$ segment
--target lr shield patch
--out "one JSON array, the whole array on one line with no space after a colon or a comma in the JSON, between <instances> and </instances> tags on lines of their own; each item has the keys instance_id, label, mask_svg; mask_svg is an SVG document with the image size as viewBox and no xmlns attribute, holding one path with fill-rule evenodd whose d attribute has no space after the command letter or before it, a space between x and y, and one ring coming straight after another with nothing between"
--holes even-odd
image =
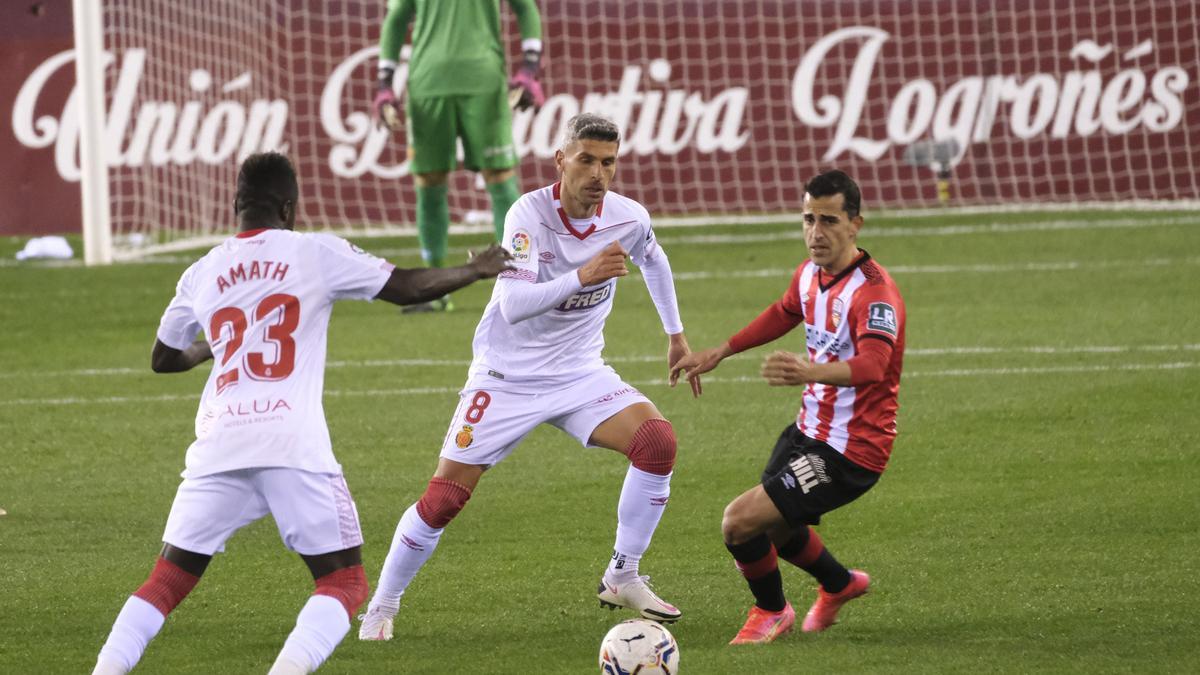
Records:
<instances>
[{"instance_id":1,"label":"lr shield patch","mask_svg":"<svg viewBox=\"0 0 1200 675\"><path fill-rule=\"evenodd\" d=\"M529 234L523 230L517 230L513 235L511 241L511 248L514 260L520 262L528 262L530 258L531 242Z\"/></svg>"},{"instance_id":2,"label":"lr shield patch","mask_svg":"<svg viewBox=\"0 0 1200 675\"><path fill-rule=\"evenodd\" d=\"M897 338L898 332L897 318L895 310L890 304L882 302L876 302L869 305L868 310L867 330L882 332Z\"/></svg>"}]
</instances>

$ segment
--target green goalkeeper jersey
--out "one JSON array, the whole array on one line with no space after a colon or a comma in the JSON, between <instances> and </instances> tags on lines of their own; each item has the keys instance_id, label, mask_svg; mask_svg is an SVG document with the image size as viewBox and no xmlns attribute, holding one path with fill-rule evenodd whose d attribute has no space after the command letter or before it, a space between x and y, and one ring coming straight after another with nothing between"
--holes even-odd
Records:
<instances>
[{"instance_id":1,"label":"green goalkeeper jersey","mask_svg":"<svg viewBox=\"0 0 1200 675\"><path fill-rule=\"evenodd\" d=\"M506 83L505 52L501 38L500 0L388 0L388 11L381 33L380 58L385 61L397 61L410 23L415 18L406 88L409 96L423 97L486 93L494 91ZM535 0L508 0L518 20L522 39L541 38L541 21Z\"/></svg>"}]
</instances>

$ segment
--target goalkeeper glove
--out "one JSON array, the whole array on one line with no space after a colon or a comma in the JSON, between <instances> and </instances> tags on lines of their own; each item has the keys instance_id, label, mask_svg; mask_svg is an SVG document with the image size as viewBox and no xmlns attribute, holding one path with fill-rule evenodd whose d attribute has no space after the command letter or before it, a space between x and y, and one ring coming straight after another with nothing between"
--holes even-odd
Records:
<instances>
[{"instance_id":1,"label":"goalkeeper glove","mask_svg":"<svg viewBox=\"0 0 1200 675\"><path fill-rule=\"evenodd\" d=\"M381 66L379 72L379 86L373 101L373 110L376 121L383 123L389 130L396 131L401 127L401 120L397 101L392 84L394 72L394 67L386 66Z\"/></svg>"},{"instance_id":2,"label":"goalkeeper glove","mask_svg":"<svg viewBox=\"0 0 1200 675\"><path fill-rule=\"evenodd\" d=\"M545 102L546 98L538 78L540 73L540 52L535 50L528 50L524 52L523 61L517 72L509 82L509 100L512 107L522 110L532 107L538 110Z\"/></svg>"}]
</instances>

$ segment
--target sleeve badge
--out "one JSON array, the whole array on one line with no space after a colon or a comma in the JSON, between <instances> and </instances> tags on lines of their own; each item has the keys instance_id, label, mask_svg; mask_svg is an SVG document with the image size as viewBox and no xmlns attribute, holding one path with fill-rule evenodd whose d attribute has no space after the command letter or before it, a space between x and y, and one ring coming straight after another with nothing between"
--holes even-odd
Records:
<instances>
[{"instance_id":1,"label":"sleeve badge","mask_svg":"<svg viewBox=\"0 0 1200 675\"><path fill-rule=\"evenodd\" d=\"M868 306L867 330L875 331L888 334L894 338L898 335L897 319L895 310L890 304L883 302L874 302Z\"/></svg>"},{"instance_id":2,"label":"sleeve badge","mask_svg":"<svg viewBox=\"0 0 1200 675\"><path fill-rule=\"evenodd\" d=\"M517 230L513 235L510 244L514 260L518 262L526 262L530 261L531 243L530 235L523 230Z\"/></svg>"}]
</instances>

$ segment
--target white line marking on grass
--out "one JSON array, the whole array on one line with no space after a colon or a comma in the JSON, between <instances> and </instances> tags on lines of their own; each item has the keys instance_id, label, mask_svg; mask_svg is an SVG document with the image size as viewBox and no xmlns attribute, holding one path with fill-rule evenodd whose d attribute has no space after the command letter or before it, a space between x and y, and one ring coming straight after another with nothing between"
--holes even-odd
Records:
<instances>
[{"instance_id":1,"label":"white line marking on grass","mask_svg":"<svg viewBox=\"0 0 1200 675\"><path fill-rule=\"evenodd\" d=\"M1074 354L1108 354L1150 352L1155 353L1200 351L1200 344L1163 344L1159 345L1080 345L1058 346L992 347L980 346L964 347L906 348L905 356L943 356L966 355L1025 354L1051 355ZM333 360L326 363L328 369L354 368L409 367L451 367L466 368L472 362L468 359L418 359ZM23 377L43 378L54 377L74 377L128 375L153 375L149 368L97 368L61 371L22 371L0 372L0 379ZM665 354L648 355L605 356L606 363L650 363L667 361ZM760 353L740 353L732 356L725 360L749 360L762 358Z\"/></svg>"},{"instance_id":2,"label":"white line marking on grass","mask_svg":"<svg viewBox=\"0 0 1200 675\"><path fill-rule=\"evenodd\" d=\"M1157 227L1200 225L1200 218L1194 217L1158 218L1067 219L1018 223L1003 223L999 222L971 225L905 226L884 225L879 227L869 227L863 238L930 236L953 236L983 234L1108 229L1139 229ZM735 234L706 234L660 237L661 243L668 246L698 244L733 244L803 239L803 235L799 228L778 231ZM193 262L207 246L197 246L194 255L176 255L162 254L122 261L137 264L181 264ZM0 257L0 267L82 267L84 261L76 259L62 261L50 260L22 261ZM411 236L415 234L414 227L376 232L336 232L347 238L381 236ZM381 256L419 257L420 249L416 247L372 249L372 253ZM451 233L478 233L491 232L491 227L463 228L451 227ZM448 254L460 256L481 246L456 246L448 249ZM892 213L879 218L888 220L904 218L920 219L922 212L909 216ZM660 222L658 228L670 228L672 223ZM730 216L731 222L737 221L737 216ZM793 219L798 223L800 219L798 213Z\"/></svg>"},{"instance_id":3,"label":"white line marking on grass","mask_svg":"<svg viewBox=\"0 0 1200 675\"><path fill-rule=\"evenodd\" d=\"M1155 227L1186 226L1200 225L1200 217L1178 217L1174 218L1122 218L1118 219L1037 221L1020 223L989 223L973 225L907 226L894 226L886 225L873 228L869 226L862 233L863 239L893 237L934 236L954 236L980 234L1003 234L1027 232L1044 232L1103 229L1139 229ZM803 239L803 232L798 228L792 230L747 234L708 234L662 237L659 242L666 246L693 244L734 244Z\"/></svg>"},{"instance_id":4,"label":"white line marking on grass","mask_svg":"<svg viewBox=\"0 0 1200 675\"><path fill-rule=\"evenodd\" d=\"M1085 345L1063 346L991 347L910 348L905 350L905 356L933 356L979 354L997 354L1020 353L1053 355L1064 354L1101 354L1145 352L1200 351L1200 344L1181 344L1173 345L1094 346Z\"/></svg>"},{"instance_id":5,"label":"white line marking on grass","mask_svg":"<svg viewBox=\"0 0 1200 675\"><path fill-rule=\"evenodd\" d=\"M1117 365L998 368L919 370L904 373L903 378L924 377L969 377L1085 373L1123 371L1127 372L1138 371L1180 370L1200 367L1200 362L1173 362L1154 364L1123 364ZM88 398L78 397L37 399L20 399L0 401L0 406L51 406L165 402L187 400L198 401L199 395L168 394L153 396L115 396ZM329 397L360 397L403 396L458 393L461 387L417 387L411 388L355 390L332 389L325 392ZM751 383L762 383L761 376L743 376L725 377L705 375L702 380L706 383L728 384ZM629 384L640 387L668 385L666 378L653 378L637 380L628 380ZM679 385L686 388L686 382Z\"/></svg>"},{"instance_id":6,"label":"white line marking on grass","mask_svg":"<svg viewBox=\"0 0 1200 675\"><path fill-rule=\"evenodd\" d=\"M1006 264L926 265L913 266L909 265L886 266L890 273L897 275L974 273L1050 272L1059 271L1092 271L1118 268L1141 267L1162 267L1176 265L1200 265L1200 257L1180 258L1155 258L1134 260L1080 261L1059 261ZM791 277L796 268L768 268L770 269L676 272L673 276L676 281L682 281L741 278Z\"/></svg>"},{"instance_id":7,"label":"white line marking on grass","mask_svg":"<svg viewBox=\"0 0 1200 675\"><path fill-rule=\"evenodd\" d=\"M951 369L928 371L919 371L903 374L901 378L914 377L950 377L1000 375L1029 375L1123 371L1172 370L1177 370L1200 367L1200 362L1172 362L1157 364L1128 364L1110 365L1001 368Z\"/></svg>"}]
</instances>

